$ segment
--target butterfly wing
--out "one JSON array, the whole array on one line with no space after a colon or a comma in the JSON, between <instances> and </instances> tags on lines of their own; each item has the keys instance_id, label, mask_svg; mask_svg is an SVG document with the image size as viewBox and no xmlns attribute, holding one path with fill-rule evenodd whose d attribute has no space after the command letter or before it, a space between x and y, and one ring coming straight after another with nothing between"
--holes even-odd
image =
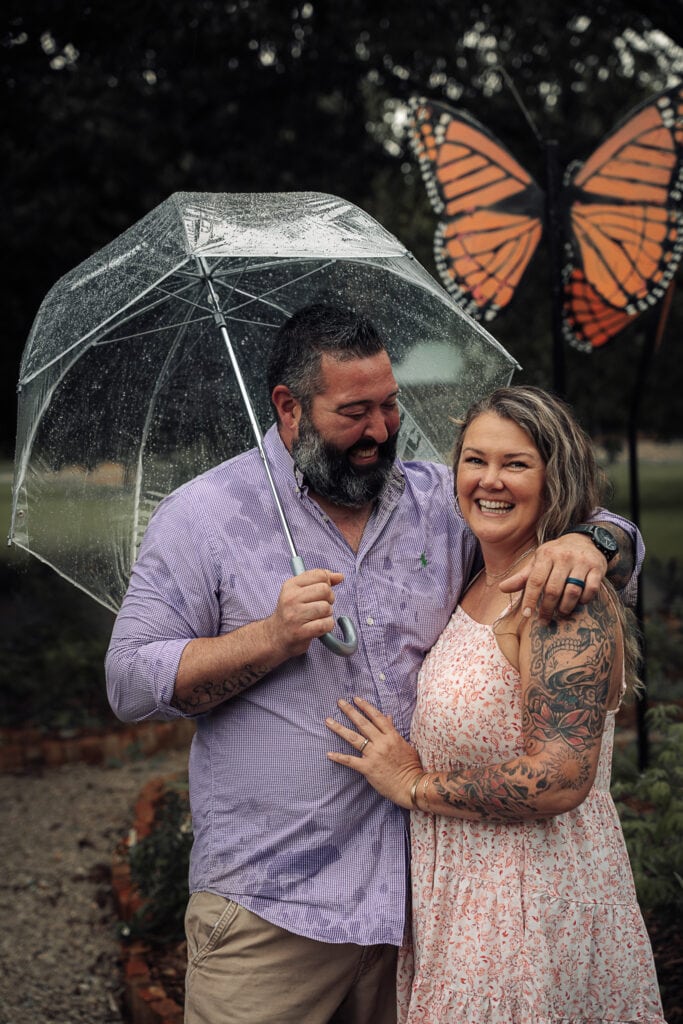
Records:
<instances>
[{"instance_id":1,"label":"butterfly wing","mask_svg":"<svg viewBox=\"0 0 683 1024\"><path fill-rule=\"evenodd\" d=\"M632 314L625 309L620 309L608 304L598 292L590 285L581 269L574 266L565 281L564 289L563 322L564 337L574 346L584 351L589 351L604 344L631 322Z\"/></svg>"},{"instance_id":2,"label":"butterfly wing","mask_svg":"<svg viewBox=\"0 0 683 1024\"><path fill-rule=\"evenodd\" d=\"M435 263L445 286L469 313L479 319L492 319L510 300L542 236L543 193L531 177L499 142L474 119L443 104L421 99L411 102L410 142L418 160L431 202L440 219L434 239Z\"/></svg>"},{"instance_id":3,"label":"butterfly wing","mask_svg":"<svg viewBox=\"0 0 683 1024\"><path fill-rule=\"evenodd\" d=\"M603 142L584 165L572 174L566 194L572 241L568 249L564 275L563 333L573 346L586 350L602 345L631 322L639 313L660 301L679 264L683 248L683 217L681 195L683 171L683 87L675 86L635 110Z\"/></svg>"}]
</instances>

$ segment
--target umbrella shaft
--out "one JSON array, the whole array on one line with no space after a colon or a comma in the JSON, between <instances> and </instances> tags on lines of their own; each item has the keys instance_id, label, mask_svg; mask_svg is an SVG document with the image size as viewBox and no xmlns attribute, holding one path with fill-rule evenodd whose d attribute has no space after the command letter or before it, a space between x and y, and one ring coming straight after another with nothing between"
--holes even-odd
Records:
<instances>
[{"instance_id":1,"label":"umbrella shaft","mask_svg":"<svg viewBox=\"0 0 683 1024\"><path fill-rule=\"evenodd\" d=\"M197 261L206 285L213 311L214 320L224 341L250 423L263 464L290 551L292 559L298 559L296 548L270 468L263 444L263 435L250 398L229 334L226 321L220 305L219 298L210 275L207 263L204 257L197 257Z\"/></svg>"}]
</instances>

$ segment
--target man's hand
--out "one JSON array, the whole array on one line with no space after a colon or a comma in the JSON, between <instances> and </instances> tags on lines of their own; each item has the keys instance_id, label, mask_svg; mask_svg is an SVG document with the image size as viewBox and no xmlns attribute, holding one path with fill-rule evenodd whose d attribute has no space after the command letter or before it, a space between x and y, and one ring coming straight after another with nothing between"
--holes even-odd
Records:
<instances>
[{"instance_id":1,"label":"man's hand","mask_svg":"<svg viewBox=\"0 0 683 1024\"><path fill-rule=\"evenodd\" d=\"M505 593L512 593L524 589L523 602L523 614L529 617L537 607L540 621L549 621L557 611L561 615L569 615L578 603L587 603L595 598L607 571L607 561L587 536L571 533L547 542L539 546L532 561L519 572L502 582L499 588ZM577 583L569 583L570 579L584 582L583 588Z\"/></svg>"},{"instance_id":2,"label":"man's hand","mask_svg":"<svg viewBox=\"0 0 683 1024\"><path fill-rule=\"evenodd\" d=\"M311 569L286 580L281 589L275 611L264 622L273 651L282 651L282 660L305 653L313 639L318 638L333 630L335 625L332 608L335 598L332 588L344 579L341 573L320 569Z\"/></svg>"},{"instance_id":3,"label":"man's hand","mask_svg":"<svg viewBox=\"0 0 683 1024\"><path fill-rule=\"evenodd\" d=\"M204 714L252 686L285 660L306 653L312 640L334 629L332 606L334 602L333 587L343 580L343 575L329 570L313 569L286 580L281 589L275 610L270 616L216 637L195 638L186 645L181 656L171 704L187 715Z\"/></svg>"}]
</instances>

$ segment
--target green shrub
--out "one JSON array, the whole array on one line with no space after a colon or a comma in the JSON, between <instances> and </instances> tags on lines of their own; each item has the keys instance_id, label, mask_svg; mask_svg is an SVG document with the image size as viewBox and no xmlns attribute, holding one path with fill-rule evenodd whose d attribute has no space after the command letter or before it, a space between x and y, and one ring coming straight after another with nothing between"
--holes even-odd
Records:
<instances>
[{"instance_id":1,"label":"green shrub","mask_svg":"<svg viewBox=\"0 0 683 1024\"><path fill-rule=\"evenodd\" d=\"M675 558L664 562L653 558L648 562L645 572L646 581L645 624L647 692L650 698L664 702L683 699L683 632L680 625L683 620L683 570Z\"/></svg>"},{"instance_id":2,"label":"green shrub","mask_svg":"<svg viewBox=\"0 0 683 1024\"><path fill-rule=\"evenodd\" d=\"M670 705L660 705L647 711L647 722L651 740L651 754L649 766L641 773L618 764L621 777L615 779L612 790L620 817L629 854L639 900L642 908L673 916L683 913L683 722L680 717L680 709Z\"/></svg>"},{"instance_id":3,"label":"green shrub","mask_svg":"<svg viewBox=\"0 0 683 1024\"><path fill-rule=\"evenodd\" d=\"M182 939L184 932L184 916L188 895L188 873L192 834L187 795L187 783L165 790L157 805L151 833L133 845L128 853L132 882L144 901L125 931L132 938L141 938L148 942L161 944Z\"/></svg>"},{"instance_id":4,"label":"green shrub","mask_svg":"<svg viewBox=\"0 0 683 1024\"><path fill-rule=\"evenodd\" d=\"M104 658L113 622L113 615L42 564L33 562L24 568L0 562L0 614L4 627L0 635L0 726L15 728L33 726L49 730L74 729L116 724L116 720L107 702L104 677Z\"/></svg>"}]
</instances>

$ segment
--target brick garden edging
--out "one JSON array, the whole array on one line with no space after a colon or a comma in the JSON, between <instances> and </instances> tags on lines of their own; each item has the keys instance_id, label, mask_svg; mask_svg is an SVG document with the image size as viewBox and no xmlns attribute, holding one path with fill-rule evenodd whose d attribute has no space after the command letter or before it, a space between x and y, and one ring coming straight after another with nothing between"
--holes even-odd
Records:
<instances>
[{"instance_id":1,"label":"brick garden edging","mask_svg":"<svg viewBox=\"0 0 683 1024\"><path fill-rule=\"evenodd\" d=\"M147 756L166 750L189 748L196 725L190 720L179 719L172 722L150 722L127 726L115 724L113 729L90 730L56 733L46 733L36 728L18 729L0 728L0 773L13 773L44 767L53 768L68 764L83 763L95 765L127 760L136 756ZM124 995L132 1024L183 1024L183 1010L152 977L146 958L150 950L143 942L121 943L121 955L124 973ZM124 840L121 849L115 853L112 864L112 885L115 905L122 921L128 921L140 904L140 899L132 887ZM154 817L156 804L168 779L156 778L147 783L140 792L134 808L134 827L136 838L142 838L150 833Z\"/></svg>"},{"instance_id":2,"label":"brick garden edging","mask_svg":"<svg viewBox=\"0 0 683 1024\"><path fill-rule=\"evenodd\" d=\"M59 733L46 733L36 728L18 729L0 728L0 773L11 773L39 767L57 767L71 763L104 764L127 759L134 755L146 756L160 751L189 746L195 727L190 719L179 719L172 722L146 722L130 726L118 725L108 729L63 731Z\"/></svg>"},{"instance_id":3,"label":"brick garden edging","mask_svg":"<svg viewBox=\"0 0 683 1024\"><path fill-rule=\"evenodd\" d=\"M168 996L162 986L152 979L148 963L149 947L142 941L122 942L125 1001L130 1014L131 1024L183 1024L183 1008ZM115 855L112 867L112 885L116 907L121 921L129 921L140 905L140 897L132 886L126 848L128 844L124 842ZM136 841L150 834L154 819L156 806L168 780L164 778L156 778L149 781L141 790L135 805L133 831Z\"/></svg>"}]
</instances>

